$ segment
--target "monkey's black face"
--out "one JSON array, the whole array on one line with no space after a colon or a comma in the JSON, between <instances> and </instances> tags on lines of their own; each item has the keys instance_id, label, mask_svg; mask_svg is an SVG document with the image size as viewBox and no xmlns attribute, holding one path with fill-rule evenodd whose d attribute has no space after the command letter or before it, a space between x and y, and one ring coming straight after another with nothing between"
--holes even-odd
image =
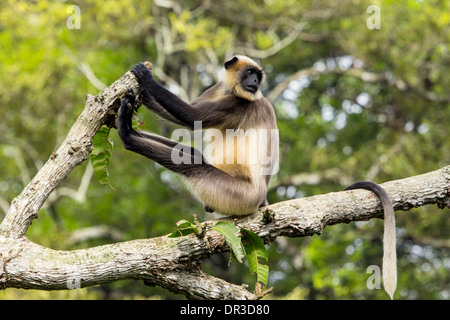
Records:
<instances>
[{"instance_id":1,"label":"monkey's black face","mask_svg":"<svg viewBox=\"0 0 450 320\"><path fill-rule=\"evenodd\" d=\"M244 70L241 77L241 85L244 90L252 93L256 93L258 90L260 86L262 78L262 72L256 68L250 67Z\"/></svg>"}]
</instances>

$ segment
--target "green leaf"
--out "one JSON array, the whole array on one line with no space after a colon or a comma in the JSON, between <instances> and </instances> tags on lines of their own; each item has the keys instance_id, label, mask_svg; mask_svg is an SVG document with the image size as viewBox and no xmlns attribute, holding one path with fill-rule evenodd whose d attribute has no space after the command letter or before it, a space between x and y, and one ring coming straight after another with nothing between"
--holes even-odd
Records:
<instances>
[{"instance_id":1,"label":"green leaf","mask_svg":"<svg viewBox=\"0 0 450 320\"><path fill-rule=\"evenodd\" d=\"M245 256L245 250L243 246L241 238L235 235L240 231L234 224L227 222L220 221L216 223L212 229L224 235L226 241L231 250L231 252L238 261L242 264L242 260Z\"/></svg>"},{"instance_id":2,"label":"green leaf","mask_svg":"<svg viewBox=\"0 0 450 320\"><path fill-rule=\"evenodd\" d=\"M269 267L261 262L261 260L268 261L268 254L263 242L261 238L255 233L251 231L246 229L241 229L244 233L243 237L245 241L245 250L246 250L250 273L257 275L257 281L262 283L267 286L268 279L269 273Z\"/></svg>"},{"instance_id":3,"label":"green leaf","mask_svg":"<svg viewBox=\"0 0 450 320\"><path fill-rule=\"evenodd\" d=\"M198 233L198 229L196 225L188 221L189 220L182 219L176 223L177 227L175 229L168 237L170 238L174 238L178 237L185 236L192 233Z\"/></svg>"},{"instance_id":4,"label":"green leaf","mask_svg":"<svg viewBox=\"0 0 450 320\"><path fill-rule=\"evenodd\" d=\"M102 184L109 184L111 187L109 176L108 167L110 162L113 145L112 141L109 137L110 128L106 126L102 126L98 131L93 138L93 144L94 148L92 152L90 157L92 166L93 166L95 175L98 181Z\"/></svg>"},{"instance_id":5,"label":"green leaf","mask_svg":"<svg viewBox=\"0 0 450 320\"><path fill-rule=\"evenodd\" d=\"M189 221L185 219L183 219L181 220L176 223L177 227L182 228L184 228L192 226L193 224Z\"/></svg>"}]
</instances>

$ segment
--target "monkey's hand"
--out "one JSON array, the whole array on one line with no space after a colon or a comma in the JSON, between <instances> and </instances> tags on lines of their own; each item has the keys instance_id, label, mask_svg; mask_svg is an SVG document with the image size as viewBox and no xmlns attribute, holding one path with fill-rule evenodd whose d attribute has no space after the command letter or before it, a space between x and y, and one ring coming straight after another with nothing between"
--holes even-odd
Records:
<instances>
[{"instance_id":1,"label":"monkey's hand","mask_svg":"<svg viewBox=\"0 0 450 320\"><path fill-rule=\"evenodd\" d=\"M140 62L131 70L135 75L137 78L139 83L144 86L144 90L146 85L146 84L150 83L154 81L155 81L153 77L152 72L144 63Z\"/></svg>"},{"instance_id":2,"label":"monkey's hand","mask_svg":"<svg viewBox=\"0 0 450 320\"><path fill-rule=\"evenodd\" d=\"M142 95L142 100L145 105L149 105L150 101L152 101L151 97L152 89L159 86L159 85L154 78L151 71L145 64L141 62L136 65L131 71L137 78L139 83L143 89L141 93Z\"/></svg>"}]
</instances>

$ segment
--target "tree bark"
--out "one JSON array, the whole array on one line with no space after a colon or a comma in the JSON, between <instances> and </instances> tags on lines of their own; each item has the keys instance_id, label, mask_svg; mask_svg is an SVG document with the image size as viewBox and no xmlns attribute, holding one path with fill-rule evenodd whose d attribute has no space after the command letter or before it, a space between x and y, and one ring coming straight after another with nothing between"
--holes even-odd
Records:
<instances>
[{"instance_id":1,"label":"tree bark","mask_svg":"<svg viewBox=\"0 0 450 320\"><path fill-rule=\"evenodd\" d=\"M60 148L55 152L18 197L13 200L9 211L0 226L0 289L12 287L29 289L58 290L79 288L126 279L142 280L148 285L157 285L194 299L257 299L262 295L251 293L242 285L235 285L206 274L202 271L201 260L221 252L230 251L222 235L211 229L215 221L204 222L206 232L202 236L192 235L179 238L161 237L123 242L80 250L62 251L43 247L28 240L25 234L33 219L37 218L39 210L56 186L78 165L84 161L92 150L92 138L104 122L113 121L122 96L130 87L139 96L140 88L132 72L128 72L96 96L88 95L85 109L76 121ZM265 208L260 212L234 220L229 218L223 220L234 221L238 227L255 231L267 244L280 236L299 237L322 233L325 226L353 221L367 220L382 216L379 200L371 192L363 190L353 190L276 203ZM430 173L382 184L391 197L396 210L406 210L428 204L437 204L439 208L450 207L450 165Z\"/></svg>"}]
</instances>

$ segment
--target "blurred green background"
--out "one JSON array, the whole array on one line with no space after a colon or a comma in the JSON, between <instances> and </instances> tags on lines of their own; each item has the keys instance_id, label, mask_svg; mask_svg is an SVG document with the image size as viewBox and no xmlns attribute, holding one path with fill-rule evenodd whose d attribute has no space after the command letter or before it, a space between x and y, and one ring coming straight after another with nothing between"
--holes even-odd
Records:
<instances>
[{"instance_id":1,"label":"blurred green background","mask_svg":"<svg viewBox=\"0 0 450 320\"><path fill-rule=\"evenodd\" d=\"M155 76L171 90L187 101L192 100L216 81L223 62L234 54L245 54L257 60L265 69L267 80L263 90L274 106L280 131L280 153L281 169L270 185L269 201L273 202L342 190L354 181L369 179L380 183L436 170L450 163L450 68L449 39L450 1L277 1L128 1L30 1L0 0L0 219L4 217L10 204L61 143L84 106L86 94L96 94L140 61L153 61ZM50 248L68 250L140 238L156 237L169 233L179 219L192 220L192 214L205 219L201 205L190 196L177 176L146 158L125 150L113 129L114 148L110 168L111 187L99 184L92 175L92 167L86 162L77 167L53 193L26 234L31 240ZM371 221L327 227L321 236L278 239L269 247L271 299L387 299L384 291L367 289L368 266L381 264L383 224L379 218ZM427 206L406 212L397 212L399 281L396 299L450 299L449 210ZM79 290L51 292L8 289L0 292L0 299L24 298L95 299L171 299L184 297L131 280ZM246 267L235 263L227 267L228 257L223 254L204 263L210 273L237 284L248 283L252 289L255 280ZM142 108L139 113L146 129L169 136L175 127ZM380 7L380 29L369 28L374 12L366 13L372 3ZM79 6L79 16L68 8L72 4ZM73 23L79 22L80 29L72 29Z\"/></svg>"}]
</instances>

